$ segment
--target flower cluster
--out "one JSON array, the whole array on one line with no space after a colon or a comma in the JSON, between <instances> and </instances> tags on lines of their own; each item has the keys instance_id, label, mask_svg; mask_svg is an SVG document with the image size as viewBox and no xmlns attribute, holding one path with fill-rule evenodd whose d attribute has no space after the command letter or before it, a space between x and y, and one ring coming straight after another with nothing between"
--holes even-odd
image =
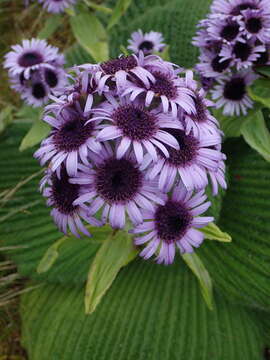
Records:
<instances>
[{"instance_id":1,"label":"flower cluster","mask_svg":"<svg viewBox=\"0 0 270 360\"><path fill-rule=\"evenodd\" d=\"M12 46L12 51L6 54L5 58L4 67L8 69L12 88L16 90L27 103L34 106L40 106L48 101L50 94L56 91L64 86L66 82L66 75L63 69L64 60L64 56L58 52L58 48L48 45L46 41L32 38L31 40L23 40L21 45Z\"/></svg>"},{"instance_id":2,"label":"flower cluster","mask_svg":"<svg viewBox=\"0 0 270 360\"><path fill-rule=\"evenodd\" d=\"M214 0L211 8L211 12L207 17L199 23L199 29L196 36L193 40L193 44L201 49L200 62L196 67L202 77L202 82L205 86L205 89L211 89L212 98L217 101L216 104L218 108L223 107L223 113L226 115L235 115L246 114L248 109L252 108L253 104L247 93L247 86L251 84L257 77L255 71L258 66L266 65L270 65L270 2L267 0Z\"/></svg>"},{"instance_id":3,"label":"flower cluster","mask_svg":"<svg viewBox=\"0 0 270 360\"><path fill-rule=\"evenodd\" d=\"M131 35L131 39L128 40L129 45L127 48L137 55L140 51L143 51L144 55L149 55L155 53L162 52L166 46L165 42L164 44L164 39L162 34L158 32L152 31L148 33L143 33L141 29L137 31L132 33Z\"/></svg>"},{"instance_id":4,"label":"flower cluster","mask_svg":"<svg viewBox=\"0 0 270 360\"><path fill-rule=\"evenodd\" d=\"M75 4L77 0L38 0L40 4L41 3L42 3L44 8L49 12L54 13L59 13L63 12L68 8Z\"/></svg>"},{"instance_id":5,"label":"flower cluster","mask_svg":"<svg viewBox=\"0 0 270 360\"><path fill-rule=\"evenodd\" d=\"M145 245L140 255L147 259L156 253L158 262L168 264L173 262L176 248L183 252L191 252L203 242L203 234L196 229L202 227L213 221L213 217L201 216L211 205L204 192L209 180L212 184L213 193L218 194L218 186L226 187L224 176L225 167L224 162L225 156L221 151L222 136L217 120L210 114L209 107L213 105L205 96L204 90L200 89L190 70L185 73L174 64L164 61L160 57L153 55L144 55L142 51L137 55L124 56L99 64L86 64L73 68L70 75L71 82L53 102L45 108L44 120L52 126L50 135L41 144L35 155L42 165L49 164L40 186L43 193L48 200L48 205L53 207L51 214L60 230L66 233L69 229L76 237L81 232L90 236L86 223L95 226L101 226L108 222L115 229L126 228L129 223L134 227L129 231L137 235L134 240L136 245Z\"/></svg>"}]
</instances>

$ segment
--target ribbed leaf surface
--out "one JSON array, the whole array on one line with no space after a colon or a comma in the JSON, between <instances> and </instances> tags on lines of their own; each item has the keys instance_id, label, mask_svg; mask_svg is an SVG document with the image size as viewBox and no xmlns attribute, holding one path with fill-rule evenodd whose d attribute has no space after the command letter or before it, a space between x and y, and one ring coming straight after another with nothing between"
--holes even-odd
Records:
<instances>
[{"instance_id":1,"label":"ribbed leaf surface","mask_svg":"<svg viewBox=\"0 0 270 360\"><path fill-rule=\"evenodd\" d=\"M111 51L113 56L118 56L120 52L120 45L127 46L127 41L130 37L130 34L140 28L144 31L150 31L152 30L164 33L165 41L170 45L170 50L171 60L181 66L187 67L192 67L197 61L198 53L198 49L191 44L191 38L195 35L197 22L203 18L208 11L211 0L176 0L170 1L150 0L136 0L130 9L111 33Z\"/></svg>"},{"instance_id":2,"label":"ribbed leaf surface","mask_svg":"<svg viewBox=\"0 0 270 360\"><path fill-rule=\"evenodd\" d=\"M230 305L219 296L216 300L216 310L209 312L202 298L196 279L179 258L176 265L169 267L158 266L141 261L137 261L123 269L94 313L88 317L84 313L82 289L45 285L23 297L21 307L23 331L23 344L29 353L29 360L95 360L176 360L180 359L197 360L241 360L261 360L264 346L262 333L253 313L240 307Z\"/></svg>"},{"instance_id":3,"label":"ribbed leaf surface","mask_svg":"<svg viewBox=\"0 0 270 360\"><path fill-rule=\"evenodd\" d=\"M14 126L6 132L5 137L2 136L0 142L0 195L0 212L1 244L4 243L4 246L21 246L17 250L13 250L9 253L12 258L18 265L19 270L22 275L29 276L33 278L37 278L36 268L49 246L62 237L62 233L58 232L49 214L50 210L45 206L45 201L38 191L38 183L41 177L39 164L32 156L32 151L19 152L18 148L22 137L28 128L24 126ZM61 247L59 257L51 270L40 276L51 281L80 282L86 279L89 265L99 245L92 240L87 238L79 239L72 238L64 243ZM21 183L33 174L37 175L25 184ZM104 237L108 235L105 230ZM13 194L10 192L13 188Z\"/></svg>"},{"instance_id":4,"label":"ribbed leaf surface","mask_svg":"<svg viewBox=\"0 0 270 360\"><path fill-rule=\"evenodd\" d=\"M269 280L270 274L270 209L269 205L270 197L270 165L257 153L239 140L235 142L231 142L226 145L230 150L229 154L230 186L223 200L223 206L220 216L219 227L230 234L233 240L231 244L225 244L209 242L200 249L200 253L215 282L225 295L236 297L240 301L253 305L270 309L270 284Z\"/></svg>"}]
</instances>

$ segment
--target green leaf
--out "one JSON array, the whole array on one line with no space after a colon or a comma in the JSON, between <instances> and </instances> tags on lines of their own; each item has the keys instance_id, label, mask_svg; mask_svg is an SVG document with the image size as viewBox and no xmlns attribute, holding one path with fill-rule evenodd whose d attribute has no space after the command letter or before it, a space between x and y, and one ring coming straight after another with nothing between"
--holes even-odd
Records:
<instances>
[{"instance_id":1,"label":"green leaf","mask_svg":"<svg viewBox=\"0 0 270 360\"><path fill-rule=\"evenodd\" d=\"M40 39L48 39L57 29L62 23L63 21L63 17L62 15L54 14L55 15L50 15L49 19L48 17L43 27L40 31L37 36Z\"/></svg>"},{"instance_id":2,"label":"green leaf","mask_svg":"<svg viewBox=\"0 0 270 360\"><path fill-rule=\"evenodd\" d=\"M21 142L19 149L21 151L23 151L36 145L40 143L49 133L51 129L49 125L47 123L40 119L36 119L32 126Z\"/></svg>"},{"instance_id":3,"label":"green leaf","mask_svg":"<svg viewBox=\"0 0 270 360\"><path fill-rule=\"evenodd\" d=\"M66 60L66 64L68 67L72 67L75 65L79 65L91 62L94 62L94 60L86 50L78 44L76 43L66 50L65 55Z\"/></svg>"},{"instance_id":4,"label":"green leaf","mask_svg":"<svg viewBox=\"0 0 270 360\"><path fill-rule=\"evenodd\" d=\"M108 60L109 54L107 39L107 34L103 26L97 17L91 13L81 12L73 16L70 17L70 22L72 29L74 35L80 45L93 57L95 61L99 62Z\"/></svg>"},{"instance_id":5,"label":"green leaf","mask_svg":"<svg viewBox=\"0 0 270 360\"><path fill-rule=\"evenodd\" d=\"M119 23L110 30L110 51L114 57L119 56L119 48L121 44L126 45L131 33L141 28L145 33L153 30L163 33L166 43L170 45L170 57L172 61L186 68L191 68L197 63L199 53L198 48L194 47L191 42L196 30L196 26L199 20L203 19L209 10L209 6L213 0L166 0L143 0L139 1L133 1L125 15L121 17Z\"/></svg>"},{"instance_id":6,"label":"green leaf","mask_svg":"<svg viewBox=\"0 0 270 360\"><path fill-rule=\"evenodd\" d=\"M114 8L108 25L108 29L110 29L119 22L120 19L125 13L129 7L132 1L133 0L117 0L117 2Z\"/></svg>"},{"instance_id":7,"label":"green leaf","mask_svg":"<svg viewBox=\"0 0 270 360\"><path fill-rule=\"evenodd\" d=\"M97 10L95 11L99 11L105 14L110 14L112 13L112 9L104 6L100 5L88 0L84 0L85 4L92 9Z\"/></svg>"},{"instance_id":8,"label":"green leaf","mask_svg":"<svg viewBox=\"0 0 270 360\"><path fill-rule=\"evenodd\" d=\"M254 115L263 107L259 104L257 103L255 104L254 104L253 108L249 110L248 111L247 115L235 116L227 116L222 113L223 109L213 109L212 111L214 115L219 122L222 130L224 133L226 137L237 137L241 136L241 131L243 124L249 120L249 119L253 119Z\"/></svg>"},{"instance_id":9,"label":"green leaf","mask_svg":"<svg viewBox=\"0 0 270 360\"><path fill-rule=\"evenodd\" d=\"M14 108L10 105L5 106L0 112L0 134L5 130L8 125L12 123L13 119L12 113L13 109Z\"/></svg>"},{"instance_id":10,"label":"green leaf","mask_svg":"<svg viewBox=\"0 0 270 360\"><path fill-rule=\"evenodd\" d=\"M182 255L183 260L184 260L193 273L197 278L200 284L201 291L204 299L207 305L210 310L213 310L213 290L212 281L210 276L204 265L200 259L199 256L194 253L186 253Z\"/></svg>"},{"instance_id":11,"label":"green leaf","mask_svg":"<svg viewBox=\"0 0 270 360\"><path fill-rule=\"evenodd\" d=\"M259 78L248 88L248 92L251 98L256 101L269 108L270 106L270 79L260 78Z\"/></svg>"},{"instance_id":12,"label":"green leaf","mask_svg":"<svg viewBox=\"0 0 270 360\"><path fill-rule=\"evenodd\" d=\"M199 229L200 231L204 233L206 239L212 240L216 240L222 242L231 242L232 240L231 236L230 235L226 233L221 231L217 225L213 223L211 223L206 226L202 228Z\"/></svg>"},{"instance_id":13,"label":"green leaf","mask_svg":"<svg viewBox=\"0 0 270 360\"><path fill-rule=\"evenodd\" d=\"M84 289L80 287L65 287L58 285L46 285L22 296L21 303L22 335L22 343L27 351L29 360L46 360L50 359L73 360L81 359L118 360L172 360L177 359L200 360L261 360L264 346L264 330L254 311L230 304L221 296L215 296L216 307L212 312L208 310L200 294L200 289L196 278L179 257L174 265L166 267L142 260L135 261L123 268L94 313L86 317L84 311Z\"/></svg>"},{"instance_id":14,"label":"green leaf","mask_svg":"<svg viewBox=\"0 0 270 360\"><path fill-rule=\"evenodd\" d=\"M256 68L256 72L257 72L265 76L270 77L270 66L261 66Z\"/></svg>"},{"instance_id":15,"label":"green leaf","mask_svg":"<svg viewBox=\"0 0 270 360\"><path fill-rule=\"evenodd\" d=\"M261 110L254 115L254 117L245 122L241 128L241 132L246 142L254 149L263 156L266 161L270 161L270 134L265 122L264 117Z\"/></svg>"},{"instance_id":16,"label":"green leaf","mask_svg":"<svg viewBox=\"0 0 270 360\"><path fill-rule=\"evenodd\" d=\"M116 234L111 235L102 245L98 251L90 268L86 287L85 300L85 310L88 315L94 312L97 306L106 292L112 284L121 268L126 265L137 256L138 251L135 250L131 236L127 233L123 231L117 231Z\"/></svg>"}]
</instances>

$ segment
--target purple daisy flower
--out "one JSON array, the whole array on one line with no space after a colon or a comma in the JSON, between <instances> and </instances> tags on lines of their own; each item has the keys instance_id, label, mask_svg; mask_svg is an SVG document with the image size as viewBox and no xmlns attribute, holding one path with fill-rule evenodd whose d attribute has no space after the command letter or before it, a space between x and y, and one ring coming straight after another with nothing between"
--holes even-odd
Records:
<instances>
[{"instance_id":1,"label":"purple daisy flower","mask_svg":"<svg viewBox=\"0 0 270 360\"><path fill-rule=\"evenodd\" d=\"M42 3L44 8L49 12L54 13L59 13L63 12L68 8L75 4L77 0L38 0L40 4L41 3Z\"/></svg>"},{"instance_id":2,"label":"purple daisy flower","mask_svg":"<svg viewBox=\"0 0 270 360\"><path fill-rule=\"evenodd\" d=\"M86 112L82 110L78 102L73 105L65 106L65 102L60 99L59 102L52 105L47 106L47 111L44 117L44 121L50 124L53 128L49 137L44 140L41 144L41 147L35 152L34 157L40 160L42 166L49 160L52 171L55 171L61 167L61 164L65 164L66 169L69 176L76 176L80 160L84 164L88 165L91 158L91 153L97 153L101 150L101 146L96 140L97 130L97 126L96 122L87 122L91 116L89 111Z\"/></svg>"},{"instance_id":3,"label":"purple daisy flower","mask_svg":"<svg viewBox=\"0 0 270 360\"><path fill-rule=\"evenodd\" d=\"M268 14L264 14L262 10L245 10L247 11L243 11L243 18L244 16L243 24L241 28L245 33L248 39L250 38L259 40L263 43L269 43L270 41L270 13Z\"/></svg>"},{"instance_id":4,"label":"purple daisy flower","mask_svg":"<svg viewBox=\"0 0 270 360\"><path fill-rule=\"evenodd\" d=\"M157 52L161 52L164 48L167 45L164 43L164 39L162 34L158 32L152 31L148 33L143 33L141 29L137 31L132 33L131 35L131 39L128 40L129 45L128 48L136 54L138 54L140 50L141 52L142 50L145 55L153 54L151 53Z\"/></svg>"},{"instance_id":5,"label":"purple daisy flower","mask_svg":"<svg viewBox=\"0 0 270 360\"><path fill-rule=\"evenodd\" d=\"M69 182L69 178L63 166L58 176L49 169L47 170L45 175L41 181L40 189L41 189L43 196L48 197L47 205L53 207L51 214L58 229L67 235L69 229L73 235L80 237L79 232L91 237L91 235L83 223L81 219L85 220L89 224L93 226L102 226L103 223L88 214L87 207L82 204L73 205L73 202L80 196L85 193L86 190L84 186L76 184L72 184Z\"/></svg>"},{"instance_id":6,"label":"purple daisy flower","mask_svg":"<svg viewBox=\"0 0 270 360\"><path fill-rule=\"evenodd\" d=\"M212 115L208 109L208 107L212 107L216 105L213 102L206 98L206 93L204 89L198 87L198 82L193 79L193 71L187 71L186 76L186 84L193 92L193 98L195 105L195 113L189 114L185 113L184 117L179 111L179 118L183 117L182 121L185 123L185 129L188 135L192 131L195 136L199 137L201 132L213 134L222 133L219 129L219 124L216 118Z\"/></svg>"},{"instance_id":7,"label":"purple daisy flower","mask_svg":"<svg viewBox=\"0 0 270 360\"><path fill-rule=\"evenodd\" d=\"M231 65L232 59L229 58L225 60L218 53L207 50L206 50L199 56L200 63L197 64L196 67L200 74L208 78L213 78L220 77L222 73L229 70Z\"/></svg>"},{"instance_id":8,"label":"purple daisy flower","mask_svg":"<svg viewBox=\"0 0 270 360\"><path fill-rule=\"evenodd\" d=\"M48 103L50 94L55 92L66 84L66 74L64 70L60 68L50 68L44 67L37 70L32 71L29 79L25 79L23 71L20 75L12 76L10 78L11 84L11 88L18 92L23 100L28 104L34 107L38 107Z\"/></svg>"},{"instance_id":9,"label":"purple daisy flower","mask_svg":"<svg viewBox=\"0 0 270 360\"><path fill-rule=\"evenodd\" d=\"M252 38L251 40L244 42L237 41L235 44L224 44L220 53L220 57L222 58L222 61L230 61L236 66L237 70L244 68L248 68L252 66L255 61L259 58L260 54L265 51L265 45L256 45Z\"/></svg>"},{"instance_id":10,"label":"purple daisy flower","mask_svg":"<svg viewBox=\"0 0 270 360\"><path fill-rule=\"evenodd\" d=\"M120 159L117 159L109 143L106 143L99 156L94 156L93 167L89 166L80 165L80 171L77 177L70 179L71 183L87 185L88 191L74 201L73 205L80 205L88 202L88 214L92 216L102 209L102 221L110 223L113 228L124 228L126 220L126 211L133 224L140 224L143 220L142 209L150 210L154 209L153 203L164 204L166 196L157 191L156 182L152 182L146 179L144 174L140 169L132 154L127 154Z\"/></svg>"},{"instance_id":11,"label":"purple daisy flower","mask_svg":"<svg viewBox=\"0 0 270 360\"><path fill-rule=\"evenodd\" d=\"M148 259L155 254L157 255L156 260L159 264L163 263L166 265L173 263L177 247L181 253L191 253L194 251L193 247L198 248L204 240L204 234L195 228L201 228L213 221L212 217L199 216L207 210L212 203L203 201L207 200L203 190L192 196L192 192L188 192L185 188L179 186L174 189L171 199L168 199L164 205L157 205L154 210L148 210L144 212L144 222L140 224L130 231L134 234L143 234L139 237L135 237L134 242L138 246L147 244L140 254L144 259Z\"/></svg>"},{"instance_id":12,"label":"purple daisy flower","mask_svg":"<svg viewBox=\"0 0 270 360\"><path fill-rule=\"evenodd\" d=\"M145 101L145 106L149 106L158 99L160 100L164 112L167 113L171 111L173 116L177 118L177 109L180 107L190 114L195 112L194 102L192 98L193 93L185 84L184 79L177 76L178 71L176 71L171 67L167 66L162 70L158 69L153 71L149 69L155 80L150 82L149 86L139 81L128 82L127 89L123 92L122 96L129 95L131 100L134 101L138 96L144 95Z\"/></svg>"},{"instance_id":13,"label":"purple daisy flower","mask_svg":"<svg viewBox=\"0 0 270 360\"><path fill-rule=\"evenodd\" d=\"M260 53L259 57L257 59L254 63L255 69L257 66L261 66L270 65L270 44L266 44L265 49L265 51Z\"/></svg>"},{"instance_id":14,"label":"purple daisy flower","mask_svg":"<svg viewBox=\"0 0 270 360\"><path fill-rule=\"evenodd\" d=\"M219 13L227 15L232 15L234 16L241 15L244 10L261 10L265 13L270 13L270 4L268 0L214 0L212 5L211 6L211 11L214 13Z\"/></svg>"},{"instance_id":15,"label":"purple daisy flower","mask_svg":"<svg viewBox=\"0 0 270 360\"><path fill-rule=\"evenodd\" d=\"M242 34L240 24L241 16L236 17L228 16L223 16L219 14L210 15L207 28L207 32L212 40L227 42L231 43L237 41L237 40L241 41Z\"/></svg>"},{"instance_id":16,"label":"purple daisy flower","mask_svg":"<svg viewBox=\"0 0 270 360\"><path fill-rule=\"evenodd\" d=\"M161 60L158 56L152 55L145 56L141 50L138 55L133 54L128 56L121 56L118 58L110 60L106 62L100 64L100 71L97 72L97 76L99 79L99 88L103 88L106 83L111 80L115 81L116 89L119 94L125 90L127 82L127 78L129 77L138 79L143 82L146 86L150 86L150 81L154 82L155 80L154 76L146 69L146 65L154 65Z\"/></svg>"},{"instance_id":17,"label":"purple daisy flower","mask_svg":"<svg viewBox=\"0 0 270 360\"><path fill-rule=\"evenodd\" d=\"M224 76L223 78L218 79L218 83L211 92L213 100L217 100L216 105L217 109L223 107L223 113L230 116L243 114L246 115L248 107L252 109L253 103L247 93L247 86L251 84L257 77L253 72L249 71L243 71L236 74Z\"/></svg>"},{"instance_id":18,"label":"purple daisy flower","mask_svg":"<svg viewBox=\"0 0 270 360\"><path fill-rule=\"evenodd\" d=\"M140 102L131 102L128 98L120 97L119 99L112 96L106 95L108 101L102 104L102 108L93 109L93 118L88 122L104 120L108 122L100 125L100 130L97 136L97 140L103 142L110 140L116 139L120 140L118 144L116 154L118 159L124 156L128 149L132 147L138 163L142 162L145 153L149 153L154 162L157 160L157 149L159 149L167 156L169 156L164 144L179 150L179 146L177 140L162 128L178 128L182 125L170 116L163 113L161 110L145 108Z\"/></svg>"},{"instance_id":19,"label":"purple daisy flower","mask_svg":"<svg viewBox=\"0 0 270 360\"><path fill-rule=\"evenodd\" d=\"M41 40L32 38L34 39L28 40L23 40L21 45L16 45L12 46L12 51L6 54L5 57L4 67L8 69L11 76L20 75L23 71L24 78L27 79L30 77L32 71L40 68L41 66L53 69L54 64L63 64L63 55L59 54L57 48L47 44L46 40Z\"/></svg>"},{"instance_id":20,"label":"purple daisy flower","mask_svg":"<svg viewBox=\"0 0 270 360\"><path fill-rule=\"evenodd\" d=\"M208 177L209 171L216 172L218 169L220 161L224 159L224 154L215 148L221 143L221 137L218 133L214 135L201 133L199 138L195 137L192 133L187 134L183 128L181 129L165 129L176 138L179 144L179 150L168 148L169 157L166 158L163 153L159 153L158 161L151 167L147 170L147 174L150 180L158 179L158 183L159 189L166 193L170 191L174 185L180 181L183 183L187 190L199 190L205 188L208 184ZM149 166L150 158L146 156L142 165L143 166Z\"/></svg>"}]
</instances>

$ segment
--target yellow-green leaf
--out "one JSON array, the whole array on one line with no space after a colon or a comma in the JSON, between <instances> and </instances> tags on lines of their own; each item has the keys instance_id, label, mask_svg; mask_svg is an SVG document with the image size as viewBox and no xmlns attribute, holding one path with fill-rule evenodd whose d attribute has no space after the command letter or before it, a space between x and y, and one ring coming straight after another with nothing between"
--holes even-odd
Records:
<instances>
[{"instance_id":1,"label":"yellow-green leaf","mask_svg":"<svg viewBox=\"0 0 270 360\"><path fill-rule=\"evenodd\" d=\"M80 45L98 62L106 61L109 57L109 52L107 39L107 35L106 31L101 23L97 17L91 13L82 12L70 17L70 22L72 29L74 35Z\"/></svg>"},{"instance_id":2,"label":"yellow-green leaf","mask_svg":"<svg viewBox=\"0 0 270 360\"><path fill-rule=\"evenodd\" d=\"M23 151L34 146L39 143L49 134L50 130L50 126L45 122L40 119L36 119L32 126L21 142L19 150Z\"/></svg>"},{"instance_id":3,"label":"yellow-green leaf","mask_svg":"<svg viewBox=\"0 0 270 360\"><path fill-rule=\"evenodd\" d=\"M67 236L64 236L61 238L48 248L46 252L42 258L37 268L37 272L40 274L46 272L50 269L57 259L59 255L59 251L58 251L60 247L68 238Z\"/></svg>"},{"instance_id":4,"label":"yellow-green leaf","mask_svg":"<svg viewBox=\"0 0 270 360\"><path fill-rule=\"evenodd\" d=\"M266 161L270 162L270 134L265 122L264 117L261 111L258 111L254 116L244 123L241 129L241 132L246 142L261 155Z\"/></svg>"},{"instance_id":5,"label":"yellow-green leaf","mask_svg":"<svg viewBox=\"0 0 270 360\"><path fill-rule=\"evenodd\" d=\"M57 29L62 23L63 21L63 16L62 16L58 14L53 14L55 15L51 15L46 21L43 27L40 31L37 36L40 39L48 39Z\"/></svg>"},{"instance_id":6,"label":"yellow-green leaf","mask_svg":"<svg viewBox=\"0 0 270 360\"><path fill-rule=\"evenodd\" d=\"M92 264L89 271L85 295L85 310L87 314L93 313L102 298L113 282L121 268L126 265L135 258L138 252L134 247L131 236L127 233L123 231L118 231L106 239L98 251Z\"/></svg>"},{"instance_id":7,"label":"yellow-green leaf","mask_svg":"<svg viewBox=\"0 0 270 360\"><path fill-rule=\"evenodd\" d=\"M108 29L112 28L113 26L117 24L121 17L122 16L124 15L130 5L132 1L133 0L118 0L116 4L112 14L108 25Z\"/></svg>"},{"instance_id":8,"label":"yellow-green leaf","mask_svg":"<svg viewBox=\"0 0 270 360\"><path fill-rule=\"evenodd\" d=\"M197 277L200 284L202 295L207 305L210 310L213 310L213 290L212 281L210 276L204 265L198 256L194 253L187 253L182 255L183 259L194 274Z\"/></svg>"},{"instance_id":9,"label":"yellow-green leaf","mask_svg":"<svg viewBox=\"0 0 270 360\"><path fill-rule=\"evenodd\" d=\"M200 228L199 230L204 233L206 239L212 240L216 240L222 242L231 242L232 240L231 236L227 233L226 232L222 232L216 224L212 223L209 224L203 228Z\"/></svg>"}]
</instances>

